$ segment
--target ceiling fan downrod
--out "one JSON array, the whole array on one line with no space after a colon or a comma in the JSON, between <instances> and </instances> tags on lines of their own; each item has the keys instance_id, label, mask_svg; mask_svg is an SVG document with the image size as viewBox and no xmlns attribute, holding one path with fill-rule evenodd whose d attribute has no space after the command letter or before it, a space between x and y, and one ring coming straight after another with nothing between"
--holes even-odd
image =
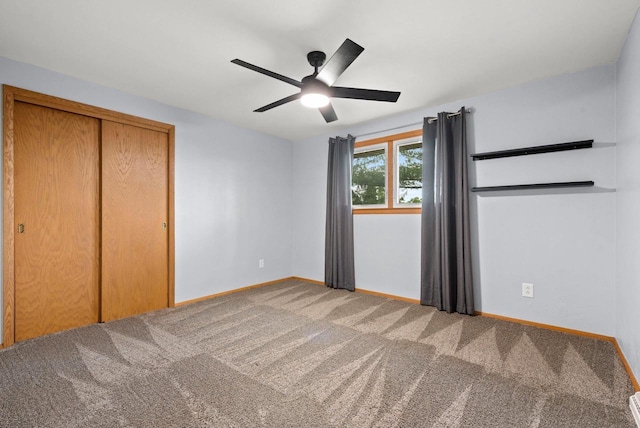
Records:
<instances>
[{"instance_id":1,"label":"ceiling fan downrod","mask_svg":"<svg viewBox=\"0 0 640 428\"><path fill-rule=\"evenodd\" d=\"M326 59L326 53L319 51L312 51L307 54L307 59L309 63L315 70L313 74L314 77L317 76L319 67L321 67Z\"/></svg>"}]
</instances>

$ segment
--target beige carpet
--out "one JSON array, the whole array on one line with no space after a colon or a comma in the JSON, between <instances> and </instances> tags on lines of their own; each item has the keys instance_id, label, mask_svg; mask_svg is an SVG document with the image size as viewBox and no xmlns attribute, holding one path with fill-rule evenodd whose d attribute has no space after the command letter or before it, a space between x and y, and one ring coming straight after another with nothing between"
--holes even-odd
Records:
<instances>
[{"instance_id":1,"label":"beige carpet","mask_svg":"<svg viewBox=\"0 0 640 428\"><path fill-rule=\"evenodd\" d=\"M0 427L63 426L216 427L634 427L626 401L633 389L611 343L486 318L451 315L430 308L368 295L335 290L294 280L198 303L22 342L0 352Z\"/></svg>"}]
</instances>

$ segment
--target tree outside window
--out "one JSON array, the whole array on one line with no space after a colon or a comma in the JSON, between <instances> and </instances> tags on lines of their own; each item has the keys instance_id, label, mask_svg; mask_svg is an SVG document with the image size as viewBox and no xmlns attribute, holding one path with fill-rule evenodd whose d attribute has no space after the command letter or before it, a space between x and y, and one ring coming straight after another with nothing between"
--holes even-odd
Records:
<instances>
[{"instance_id":1,"label":"tree outside window","mask_svg":"<svg viewBox=\"0 0 640 428\"><path fill-rule=\"evenodd\" d=\"M401 205L414 204L421 204L422 200L422 144L420 140L419 142L396 144L397 181L396 186L396 202Z\"/></svg>"},{"instance_id":2,"label":"tree outside window","mask_svg":"<svg viewBox=\"0 0 640 428\"><path fill-rule=\"evenodd\" d=\"M354 156L352 171L352 204L355 206L386 206L386 183L387 157L386 148L382 147L356 152Z\"/></svg>"}]
</instances>

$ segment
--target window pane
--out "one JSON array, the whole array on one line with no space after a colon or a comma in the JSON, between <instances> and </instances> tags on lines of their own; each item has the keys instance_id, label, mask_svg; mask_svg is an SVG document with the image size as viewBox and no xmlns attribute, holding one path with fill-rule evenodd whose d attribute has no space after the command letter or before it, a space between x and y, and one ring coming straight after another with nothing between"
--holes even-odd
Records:
<instances>
[{"instance_id":1,"label":"window pane","mask_svg":"<svg viewBox=\"0 0 640 428\"><path fill-rule=\"evenodd\" d=\"M384 149L373 150L356 153L354 155L352 175L352 202L354 206L361 205L384 205L386 201L386 153Z\"/></svg>"},{"instance_id":2,"label":"window pane","mask_svg":"<svg viewBox=\"0 0 640 428\"><path fill-rule=\"evenodd\" d=\"M398 146L397 162L398 180L398 188L396 194L396 199L398 204L420 204L422 200L422 143L418 142Z\"/></svg>"}]
</instances>

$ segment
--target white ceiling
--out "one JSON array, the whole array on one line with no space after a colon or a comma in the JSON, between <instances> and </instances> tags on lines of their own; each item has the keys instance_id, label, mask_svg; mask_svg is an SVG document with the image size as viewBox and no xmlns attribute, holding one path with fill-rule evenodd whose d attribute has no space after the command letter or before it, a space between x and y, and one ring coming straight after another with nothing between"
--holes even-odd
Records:
<instances>
[{"instance_id":1,"label":"white ceiling","mask_svg":"<svg viewBox=\"0 0 640 428\"><path fill-rule=\"evenodd\" d=\"M29 63L294 141L342 127L427 106L436 105L541 78L615 62L639 5L640 0L395 0L329 0L315 1L293 0L120 0L98 1L76 0L0 0L0 56ZM295 87L230 63L235 57L298 80L314 71L305 60L308 51L323 50L329 58L347 37L366 48L335 85L401 91L397 104L343 99L332 100L339 120L327 125L318 111L293 102L264 113L252 113L254 109L297 92Z\"/></svg>"}]
</instances>

